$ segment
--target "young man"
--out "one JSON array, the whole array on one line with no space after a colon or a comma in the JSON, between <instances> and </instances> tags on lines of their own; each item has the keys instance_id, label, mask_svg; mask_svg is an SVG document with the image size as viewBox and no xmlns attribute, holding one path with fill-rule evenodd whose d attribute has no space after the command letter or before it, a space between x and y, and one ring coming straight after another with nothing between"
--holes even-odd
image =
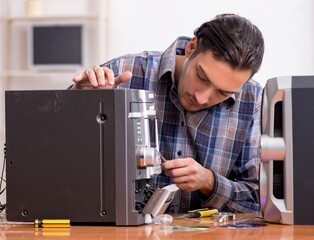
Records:
<instances>
[{"instance_id":1,"label":"young man","mask_svg":"<svg viewBox=\"0 0 314 240\"><path fill-rule=\"evenodd\" d=\"M250 78L260 69L264 52L264 44L263 37L259 29L246 19L234 14L223 14L217 16L212 20L203 24L195 30L193 38L180 37L164 52L143 52L139 54L122 56L100 66L96 66L81 73L73 79L74 83L72 89L102 88L129 88L150 90L155 93L155 97L159 127L160 151L167 160L162 166L164 172L156 178L156 184L162 186L175 182L180 190L169 209L170 212L182 212L203 207L217 208L221 211L248 212L259 211L258 176L258 170L260 159L260 111L262 87Z\"/></svg>"}]
</instances>

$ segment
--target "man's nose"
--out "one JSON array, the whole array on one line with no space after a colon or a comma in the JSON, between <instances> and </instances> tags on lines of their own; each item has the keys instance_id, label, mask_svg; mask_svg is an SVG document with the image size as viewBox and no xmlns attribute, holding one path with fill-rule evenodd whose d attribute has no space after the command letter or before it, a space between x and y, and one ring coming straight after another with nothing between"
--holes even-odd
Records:
<instances>
[{"instance_id":1,"label":"man's nose","mask_svg":"<svg viewBox=\"0 0 314 240\"><path fill-rule=\"evenodd\" d=\"M212 89L214 88L208 88L204 89L201 89L195 92L195 98L198 104L202 105L208 103L210 98L212 95L214 90Z\"/></svg>"}]
</instances>

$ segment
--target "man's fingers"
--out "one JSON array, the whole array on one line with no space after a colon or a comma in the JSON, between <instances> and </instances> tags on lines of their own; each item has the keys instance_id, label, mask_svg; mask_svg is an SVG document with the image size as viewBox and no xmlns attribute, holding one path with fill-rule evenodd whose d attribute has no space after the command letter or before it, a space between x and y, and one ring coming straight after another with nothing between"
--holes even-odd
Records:
<instances>
[{"instance_id":1,"label":"man's fingers","mask_svg":"<svg viewBox=\"0 0 314 240\"><path fill-rule=\"evenodd\" d=\"M98 82L94 70L89 68L90 69L87 69L83 72L82 72L75 77L73 79L74 82L80 84L84 85L84 82L89 81L92 86L96 87L98 84Z\"/></svg>"},{"instance_id":2,"label":"man's fingers","mask_svg":"<svg viewBox=\"0 0 314 240\"><path fill-rule=\"evenodd\" d=\"M114 74L112 70L106 67L103 67L104 74L106 78L106 80L105 84L109 86L114 86L115 84Z\"/></svg>"},{"instance_id":3,"label":"man's fingers","mask_svg":"<svg viewBox=\"0 0 314 240\"><path fill-rule=\"evenodd\" d=\"M115 86L119 85L119 84L129 80L132 78L132 73L129 71L125 71L127 72L124 72L115 78Z\"/></svg>"},{"instance_id":4,"label":"man's fingers","mask_svg":"<svg viewBox=\"0 0 314 240\"><path fill-rule=\"evenodd\" d=\"M82 72L80 73L72 79L74 80L72 81L77 82L81 81L86 78L85 72Z\"/></svg>"},{"instance_id":5,"label":"man's fingers","mask_svg":"<svg viewBox=\"0 0 314 240\"><path fill-rule=\"evenodd\" d=\"M106 84L105 69L101 67L97 66L99 65L94 65L93 68L93 72L94 72L96 77L97 85L102 86L104 86Z\"/></svg>"},{"instance_id":6,"label":"man's fingers","mask_svg":"<svg viewBox=\"0 0 314 240\"><path fill-rule=\"evenodd\" d=\"M129 71L127 71L114 78L114 74L112 70L106 67L101 67L96 65L91 68L87 69L83 72L82 72L73 78L74 83L75 81L75 85L78 89L93 88L103 88L105 89L109 88L113 88L126 81L130 80L133 74Z\"/></svg>"},{"instance_id":7,"label":"man's fingers","mask_svg":"<svg viewBox=\"0 0 314 240\"><path fill-rule=\"evenodd\" d=\"M85 75L87 76L87 80L88 78L90 83L93 87L97 87L98 86L98 82L96 74L94 70L92 69L88 69L86 70L85 71Z\"/></svg>"}]
</instances>

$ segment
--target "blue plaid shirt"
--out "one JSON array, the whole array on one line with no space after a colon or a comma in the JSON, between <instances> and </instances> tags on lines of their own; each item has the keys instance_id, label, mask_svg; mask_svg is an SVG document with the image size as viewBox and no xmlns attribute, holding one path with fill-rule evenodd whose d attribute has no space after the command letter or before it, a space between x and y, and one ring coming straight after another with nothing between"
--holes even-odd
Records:
<instances>
[{"instance_id":1,"label":"blue plaid shirt","mask_svg":"<svg viewBox=\"0 0 314 240\"><path fill-rule=\"evenodd\" d=\"M179 101L174 77L175 65L175 55L184 54L185 48L190 38L186 37L180 37L164 52L147 51L137 54L127 55L114 59L102 65L111 68L116 76L125 71L131 71L133 75L132 79L118 87L123 88L141 89L154 91L155 95L159 133L160 151L167 160L182 157L191 157L205 167L213 171L215 179L214 191L210 197L204 197L199 191L191 192L179 191L168 210L172 212L184 212L188 210L206 207L216 208L222 211L247 212L259 211L258 177L260 157L260 112L262 87L252 79L245 83L241 90L222 103L197 112L188 112L184 110ZM163 174L156 177L156 184L160 186L171 184L171 179Z\"/></svg>"}]
</instances>

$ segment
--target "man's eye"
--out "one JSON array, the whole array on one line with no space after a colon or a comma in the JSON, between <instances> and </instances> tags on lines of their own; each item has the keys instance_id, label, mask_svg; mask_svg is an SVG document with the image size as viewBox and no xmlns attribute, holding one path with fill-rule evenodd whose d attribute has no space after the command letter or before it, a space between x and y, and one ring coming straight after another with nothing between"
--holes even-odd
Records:
<instances>
[{"instance_id":1,"label":"man's eye","mask_svg":"<svg viewBox=\"0 0 314 240\"><path fill-rule=\"evenodd\" d=\"M220 91L220 94L225 97L228 97L232 94L222 91Z\"/></svg>"},{"instance_id":2,"label":"man's eye","mask_svg":"<svg viewBox=\"0 0 314 240\"><path fill-rule=\"evenodd\" d=\"M210 82L207 80L208 79L204 77L198 73L197 72L197 76L201 81L206 82Z\"/></svg>"}]
</instances>

